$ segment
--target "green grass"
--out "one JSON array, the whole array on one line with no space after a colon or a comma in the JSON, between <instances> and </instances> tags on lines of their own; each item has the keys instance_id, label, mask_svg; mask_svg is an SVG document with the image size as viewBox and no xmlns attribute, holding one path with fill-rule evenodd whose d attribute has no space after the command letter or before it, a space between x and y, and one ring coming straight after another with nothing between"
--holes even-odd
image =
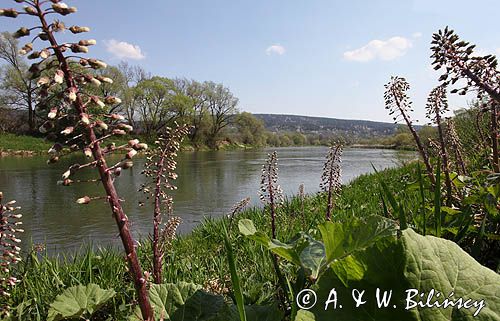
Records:
<instances>
[{"instance_id":1,"label":"green grass","mask_svg":"<svg viewBox=\"0 0 500 321\"><path fill-rule=\"evenodd\" d=\"M245 304L262 304L275 302L277 280L270 255L267 251L239 233L236 221L242 218L250 218L259 230L270 233L269 215L259 208L251 208L239 214L230 227L228 219L207 219L188 235L176 239L166 259L164 274L164 282L173 282L186 281L200 284L210 291L227 295L227 289L231 289L231 275L226 254L224 224L228 230L228 240L232 247L244 298ZM73 285L95 283L105 289L113 288L117 293L116 297L99 312L94 320L123 320L132 312L135 295L122 252L113 248L93 250L88 246L73 256L48 257L45 253L31 253L20 263L15 272L22 281L13 290L9 303L14 307L24 302L26 307L21 320L44 320L50 304L64 289ZM403 195L408 201L405 206L409 214L419 212L419 190L405 192L405 186L410 182L416 181L417 174L415 165L411 164L401 168L385 170L375 174L361 176L344 188L333 212L333 220L346 220L354 216L363 216L371 214L384 215L376 176L385 181L389 189ZM278 238L283 241L287 241L299 231L312 229L325 219L326 201L324 195L315 194L305 198L303 209L300 199L294 198L287 199L279 211L277 229ZM141 243L137 250L144 270L151 271L150 243L146 241ZM284 275L290 279L295 272L293 266L282 265Z\"/></svg>"},{"instance_id":2,"label":"green grass","mask_svg":"<svg viewBox=\"0 0 500 321\"><path fill-rule=\"evenodd\" d=\"M3 133L5 134L0 134L0 151L5 152L28 151L38 153L46 153L47 151L52 145L50 142L48 142L42 138L30 136L26 136L22 135L20 136L13 134Z\"/></svg>"}]
</instances>

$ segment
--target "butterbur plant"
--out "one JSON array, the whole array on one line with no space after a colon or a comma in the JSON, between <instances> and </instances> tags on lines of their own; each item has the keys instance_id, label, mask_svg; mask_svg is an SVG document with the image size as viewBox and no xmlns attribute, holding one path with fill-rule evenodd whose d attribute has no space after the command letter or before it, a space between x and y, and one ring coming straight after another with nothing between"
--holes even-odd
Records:
<instances>
[{"instance_id":1,"label":"butterbur plant","mask_svg":"<svg viewBox=\"0 0 500 321\"><path fill-rule=\"evenodd\" d=\"M246 207L247 207L250 202L250 197L248 197L241 200L232 206L228 215L230 221L229 224L229 228L231 228L233 221L235 216L239 213Z\"/></svg>"},{"instance_id":2,"label":"butterbur plant","mask_svg":"<svg viewBox=\"0 0 500 321\"><path fill-rule=\"evenodd\" d=\"M276 239L276 230L277 210L279 206L281 206L284 201L283 194L281 187L278 183L278 164L277 153L275 150L273 153L269 153L267 157L266 162L263 166L262 170L260 188L260 199L265 206L265 209L269 210L271 221L271 234L273 239ZM287 288L285 279L280 269L277 255L271 253L272 263L282 291L286 291ZM281 291L279 294L282 304L286 305L286 299L283 297Z\"/></svg>"},{"instance_id":3,"label":"butterbur plant","mask_svg":"<svg viewBox=\"0 0 500 321\"><path fill-rule=\"evenodd\" d=\"M419 152L426 168L427 175L434 186L435 183L435 179L428 155L420 139L420 138L413 125L413 121L411 118L409 113L413 111L411 102L407 93L410 88L410 86L406 79L401 77L391 77L390 82L385 85L386 92L384 93L385 107L393 118L394 122L396 123L401 120L404 120L416 143Z\"/></svg>"},{"instance_id":4,"label":"butterbur plant","mask_svg":"<svg viewBox=\"0 0 500 321\"><path fill-rule=\"evenodd\" d=\"M146 177L151 178L151 182L142 186L141 190L146 193L152 195L154 199L153 222L153 238L152 242L153 252L153 278L155 283L160 284L162 279L163 259L167 247L171 239L175 235L175 231L180 222L179 218L169 220L162 230L161 226L163 213L168 216L172 213L173 199L169 193L177 188L172 182L178 177L175 171L177 165L176 158L182 141L189 132L190 128L187 124L173 128L167 128L164 134L157 139L157 147L147 152L147 159L143 173Z\"/></svg>"},{"instance_id":5,"label":"butterbur plant","mask_svg":"<svg viewBox=\"0 0 500 321\"><path fill-rule=\"evenodd\" d=\"M326 220L330 220L335 198L339 196L341 189L341 166L342 144L338 143L334 146L331 146L326 156L326 160L323 168L323 172L321 178L320 188L327 193L327 199Z\"/></svg>"},{"instance_id":6,"label":"butterbur plant","mask_svg":"<svg viewBox=\"0 0 500 321\"><path fill-rule=\"evenodd\" d=\"M299 185L297 197L300 202L300 212L302 220L302 227L305 229L306 222L304 208L305 210L305 200L306 196L305 191L305 187L303 183L302 183Z\"/></svg>"},{"instance_id":7,"label":"butterbur plant","mask_svg":"<svg viewBox=\"0 0 500 321\"><path fill-rule=\"evenodd\" d=\"M271 226L272 238L276 238L276 224L277 208L282 204L283 200L283 195L282 190L278 182L278 162L276 150L272 153L268 154L266 162L262 169L260 189L260 199L269 210L271 218Z\"/></svg>"},{"instance_id":8,"label":"butterbur plant","mask_svg":"<svg viewBox=\"0 0 500 321\"><path fill-rule=\"evenodd\" d=\"M447 27L434 34L431 47L434 70L445 69L439 80L445 85L454 84L462 78L466 81L465 85L451 90L452 93L457 93L464 96L468 91L475 91L479 100L483 101L487 96L485 109L490 111L490 137L492 152L492 166L495 173L500 172L498 137L498 118L500 99L500 73L497 69L498 65L497 59L494 55L476 56L474 52L475 46L465 41L460 40L459 36L452 30Z\"/></svg>"},{"instance_id":9,"label":"butterbur plant","mask_svg":"<svg viewBox=\"0 0 500 321\"><path fill-rule=\"evenodd\" d=\"M452 183L450 178L449 159L445 136L443 117L444 114L449 111L446 93L446 85L440 85L433 89L429 95L426 107L427 111L426 116L431 122L431 124L435 124L437 128L439 144L439 155L441 159L441 164L445 178L446 193L447 197L446 200L447 206L451 206L452 196Z\"/></svg>"},{"instance_id":10,"label":"butterbur plant","mask_svg":"<svg viewBox=\"0 0 500 321\"><path fill-rule=\"evenodd\" d=\"M125 135L133 129L123 121L123 116L108 112L112 106L121 102L118 97L109 96L103 97L89 93L86 89L89 85L98 86L103 82L112 82L108 77L96 76L95 70L106 68L106 64L99 60L81 56L89 51L88 47L96 44L95 40L78 40L74 42L59 43L56 38L57 33L67 30L74 34L89 32L89 27L73 26L68 28L57 17L69 15L77 11L76 7L70 7L58 0L45 1L33 0L16 0L15 3L24 4L23 10L1 9L0 15L12 18L22 15L32 16L38 25L30 28L24 26L15 33L16 37L28 36L34 31L38 31L31 41L22 47L21 54L28 54L28 58L35 61L29 69L32 79L38 79L38 96L37 109L47 111L47 121L40 126L40 131L59 141L51 149L50 163L55 162L66 153L79 151L92 160L83 165L74 164L62 176L62 185L67 186L75 182L72 177L79 171L85 169L96 169L105 192L105 196L90 197L86 196L79 199L78 203L87 204L96 198L104 198L109 204L119 232L137 294L139 306L144 320L153 320L152 309L148 298L145 278L138 260L135 243L130 230L129 221L122 208L120 199L114 185L114 180L123 170L132 167L132 159L139 150L147 147L136 141L118 148L112 144L105 148L101 147L108 138ZM123 160L111 166L107 165L106 157L110 152L126 151ZM35 41L40 44L40 49L35 50Z\"/></svg>"},{"instance_id":11,"label":"butterbur plant","mask_svg":"<svg viewBox=\"0 0 500 321\"><path fill-rule=\"evenodd\" d=\"M467 172L465 164L465 160L463 156L463 150L462 145L455 126L453 119L449 118L446 121L446 140L447 144L450 148L453 154L456 172L461 175L467 175Z\"/></svg>"},{"instance_id":12,"label":"butterbur plant","mask_svg":"<svg viewBox=\"0 0 500 321\"><path fill-rule=\"evenodd\" d=\"M24 232L19 226L22 224L21 220L22 214L18 213L19 207L14 207L15 201L10 201L4 204L3 201L3 193L0 191L0 249L1 253L0 260L0 296L6 298L10 296L10 289L20 281L11 274L12 266L21 261L19 244L21 241L16 234ZM0 316L3 318L10 316L10 306L6 304L0 307Z\"/></svg>"}]
</instances>

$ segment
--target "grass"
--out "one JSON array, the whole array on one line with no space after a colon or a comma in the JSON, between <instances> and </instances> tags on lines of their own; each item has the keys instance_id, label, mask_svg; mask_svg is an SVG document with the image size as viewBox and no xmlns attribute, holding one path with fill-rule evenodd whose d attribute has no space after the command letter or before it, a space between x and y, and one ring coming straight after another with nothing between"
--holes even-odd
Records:
<instances>
[{"instance_id":1,"label":"grass","mask_svg":"<svg viewBox=\"0 0 500 321\"><path fill-rule=\"evenodd\" d=\"M54 144L42 138L26 135L17 135L9 133L0 133L0 152L11 154L46 154L49 148ZM155 146L154 141L140 136L142 135L126 135L128 136L113 137L106 141L106 143L114 143L118 146L126 144L130 139L137 138L141 141L148 143L151 146ZM187 139L182 144L182 150L190 151L197 150L211 150L206 146L202 146L195 148ZM233 150L253 148L252 146L233 143L234 144L223 145L220 150Z\"/></svg>"},{"instance_id":2,"label":"grass","mask_svg":"<svg viewBox=\"0 0 500 321\"><path fill-rule=\"evenodd\" d=\"M175 239L166 259L164 274L164 282L174 283L184 281L202 284L207 291L228 295L231 288L231 275L227 260L225 230L227 226L228 239L233 251L233 263L237 268L245 304L264 304L276 301L276 284L278 283L269 252L241 235L236 224L229 225L229 219L207 219L188 235ZM124 320L132 311L134 306L135 292L131 283L123 255L121 251L111 248L92 250L91 245L72 256L47 257L46 253L31 252L19 265L15 272L23 281L13 289L9 302L15 307L24 302L24 311L21 320L44 320L50 304L64 289L73 285L95 283L105 289L114 289L117 293L114 299L99 311L94 320ZM384 170L379 173L360 176L344 188L333 212L333 220L346 220L353 216L364 216L370 214L384 215L379 189L378 179L383 179L390 190L405 194L407 200L406 209L410 214L419 212L419 190L405 192L406 183L416 181L417 176L416 165L411 164L401 168ZM326 200L324 195L316 194L305 197L302 210L301 199L294 197L287 199L279 211L277 229L278 238L283 241L287 241L299 231L312 229L325 218ZM259 230L270 233L269 215L259 208L251 208L239 214L234 223L243 218L252 219ZM139 244L138 251L144 270L152 271L151 251L149 240ZM283 272L290 279L295 271L292 266L282 265Z\"/></svg>"},{"instance_id":3,"label":"grass","mask_svg":"<svg viewBox=\"0 0 500 321\"><path fill-rule=\"evenodd\" d=\"M49 142L48 142L42 138L37 137L11 134L7 133L2 133L4 134L0 134L0 152L8 152L27 151L37 153L41 153L45 152L53 145Z\"/></svg>"}]
</instances>

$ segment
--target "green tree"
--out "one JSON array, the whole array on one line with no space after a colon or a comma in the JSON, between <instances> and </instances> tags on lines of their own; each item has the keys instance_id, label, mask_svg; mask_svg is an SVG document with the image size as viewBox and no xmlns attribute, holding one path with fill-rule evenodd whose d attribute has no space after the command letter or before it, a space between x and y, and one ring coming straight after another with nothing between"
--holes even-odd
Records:
<instances>
[{"instance_id":1,"label":"green tree","mask_svg":"<svg viewBox=\"0 0 500 321\"><path fill-rule=\"evenodd\" d=\"M225 87L221 84L217 84L213 82L205 82L204 85L205 89L206 101L210 122L210 127L207 139L207 144L211 147L215 147L218 137L222 130L230 124L231 119L237 112L238 99L230 92L229 88Z\"/></svg>"},{"instance_id":2,"label":"green tree","mask_svg":"<svg viewBox=\"0 0 500 321\"><path fill-rule=\"evenodd\" d=\"M143 132L149 137L153 137L165 127L176 119L177 113L175 106L175 99L176 93L173 81L167 78L155 76L150 79L141 81L134 89L133 95L141 121Z\"/></svg>"},{"instance_id":3,"label":"green tree","mask_svg":"<svg viewBox=\"0 0 500 321\"><path fill-rule=\"evenodd\" d=\"M18 42L9 32L4 32L0 34L0 60L3 60L5 63L0 70L0 104L13 109L18 109L27 110L28 114L28 126L32 132L36 126L35 110L36 104L36 98L35 94L36 86L36 80L31 79L28 66L24 59L19 55Z\"/></svg>"},{"instance_id":4,"label":"green tree","mask_svg":"<svg viewBox=\"0 0 500 321\"><path fill-rule=\"evenodd\" d=\"M242 112L235 117L235 125L237 129L239 139L241 143L256 146L263 146L266 144L266 140L265 129L263 121L257 118L250 113L246 112Z\"/></svg>"}]
</instances>

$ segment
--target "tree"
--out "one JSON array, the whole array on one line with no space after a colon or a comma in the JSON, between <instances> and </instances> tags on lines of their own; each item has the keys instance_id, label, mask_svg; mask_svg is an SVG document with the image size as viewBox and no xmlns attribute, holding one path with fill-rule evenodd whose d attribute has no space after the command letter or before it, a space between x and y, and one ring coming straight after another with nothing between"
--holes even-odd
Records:
<instances>
[{"instance_id":1,"label":"tree","mask_svg":"<svg viewBox=\"0 0 500 321\"><path fill-rule=\"evenodd\" d=\"M174 79L174 84L178 92L186 98L185 103L189 105L189 109L186 110L190 112L190 123L192 127L189 137L196 146L202 140L199 136L202 134L206 126L207 112L207 96L204 84L194 80L190 80L183 78Z\"/></svg>"},{"instance_id":2,"label":"tree","mask_svg":"<svg viewBox=\"0 0 500 321\"><path fill-rule=\"evenodd\" d=\"M135 128L137 127L136 121L137 119L137 108L138 92L133 88L143 81L144 81L153 77L148 73L140 66L132 66L125 62L121 62L117 67L117 68L123 76L124 80L122 85L123 87L123 95L122 93L123 100L121 106L121 112L125 114L130 124Z\"/></svg>"},{"instance_id":3,"label":"tree","mask_svg":"<svg viewBox=\"0 0 500 321\"><path fill-rule=\"evenodd\" d=\"M210 118L210 126L209 135L207 138L207 142L210 147L215 147L218 136L225 127L229 125L231 118L237 111L238 98L233 95L227 87L225 87L221 84L217 84L213 82L205 82L204 85L205 89L206 101Z\"/></svg>"},{"instance_id":4,"label":"tree","mask_svg":"<svg viewBox=\"0 0 500 321\"><path fill-rule=\"evenodd\" d=\"M159 132L176 118L175 101L176 92L173 81L167 78L155 76L150 79L141 81L134 89L135 100L142 124L142 128L145 134L150 137Z\"/></svg>"},{"instance_id":5,"label":"tree","mask_svg":"<svg viewBox=\"0 0 500 321\"><path fill-rule=\"evenodd\" d=\"M30 79L30 74L28 70L28 66L19 54L18 46L18 42L9 32L4 32L0 34L0 59L7 63L0 70L0 95L2 98L2 105L15 109L23 109L28 111L28 124L31 131L35 130L36 124L35 114L36 98L35 93L36 85L35 80Z\"/></svg>"},{"instance_id":6,"label":"tree","mask_svg":"<svg viewBox=\"0 0 500 321\"><path fill-rule=\"evenodd\" d=\"M237 129L239 138L241 143L256 146L263 146L266 144L266 140L265 129L263 121L257 118L250 113L246 112L242 112L235 117L235 125Z\"/></svg>"}]
</instances>

